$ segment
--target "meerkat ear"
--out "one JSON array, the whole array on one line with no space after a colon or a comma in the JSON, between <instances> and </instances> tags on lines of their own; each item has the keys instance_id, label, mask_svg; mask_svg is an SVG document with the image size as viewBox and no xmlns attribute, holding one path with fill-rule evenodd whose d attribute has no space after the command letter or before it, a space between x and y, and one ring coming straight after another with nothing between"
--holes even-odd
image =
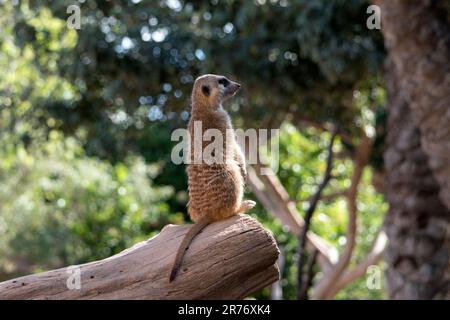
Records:
<instances>
[{"instance_id":1,"label":"meerkat ear","mask_svg":"<svg viewBox=\"0 0 450 320\"><path fill-rule=\"evenodd\" d=\"M205 85L202 86L202 91L205 96L209 96L210 94L210 90L209 86Z\"/></svg>"}]
</instances>

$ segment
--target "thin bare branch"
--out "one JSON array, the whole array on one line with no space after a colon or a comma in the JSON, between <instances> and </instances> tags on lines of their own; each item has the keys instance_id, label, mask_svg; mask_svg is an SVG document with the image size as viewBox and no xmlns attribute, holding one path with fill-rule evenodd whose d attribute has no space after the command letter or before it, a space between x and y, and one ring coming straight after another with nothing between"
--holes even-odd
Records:
<instances>
[{"instance_id":1,"label":"thin bare branch","mask_svg":"<svg viewBox=\"0 0 450 320\"><path fill-rule=\"evenodd\" d=\"M334 132L336 129L336 125L328 122L320 122L311 118L309 118L303 115L295 115L294 120L300 124L299 127L313 127L322 131ZM341 140L346 142L348 144L353 146L353 142L351 137L349 134L338 128L337 134L340 136Z\"/></svg>"},{"instance_id":2,"label":"thin bare branch","mask_svg":"<svg viewBox=\"0 0 450 320\"><path fill-rule=\"evenodd\" d=\"M298 292L298 300L307 295L303 293L308 290L302 287L307 286L303 282L303 271L305 260L305 250L307 233L309 229L311 220L316 207L320 199L322 192L330 180L333 162L333 147L335 139L337 134L337 130L333 130L330 140L328 148L327 163L325 172L322 181L318 187L314 195L311 199L310 203L305 215L304 222L304 226L299 238L298 255L299 255L297 280L298 282L297 288Z\"/></svg>"},{"instance_id":3,"label":"thin bare branch","mask_svg":"<svg viewBox=\"0 0 450 320\"><path fill-rule=\"evenodd\" d=\"M315 288L313 298L316 299L329 299L332 288L335 283L344 271L350 262L354 247L356 238L357 218L357 201L358 187L361 180L363 171L368 161L370 153L372 142L364 133L357 150L351 184L347 198L349 217L346 238L346 244L340 257L338 262L330 272L325 275Z\"/></svg>"},{"instance_id":4,"label":"thin bare branch","mask_svg":"<svg viewBox=\"0 0 450 320\"><path fill-rule=\"evenodd\" d=\"M304 223L294 203L288 197L286 198L287 193L281 183L278 179L275 173L265 176L258 176L257 173L260 170L254 170L253 167L248 167L248 184L255 195L265 208L277 218L288 228L288 230L298 237L303 227ZM307 234L307 249L317 249L319 252L318 261L324 273L331 268L337 257L335 249L325 240L319 236L309 231Z\"/></svg>"},{"instance_id":5,"label":"thin bare branch","mask_svg":"<svg viewBox=\"0 0 450 320\"><path fill-rule=\"evenodd\" d=\"M343 288L360 277L365 275L368 268L372 265L376 265L381 259L387 246L388 240L387 236L384 230L380 230L380 231L375 239L371 250L367 256L353 268L344 272L335 284L330 291L329 296L333 297Z\"/></svg>"},{"instance_id":6,"label":"thin bare branch","mask_svg":"<svg viewBox=\"0 0 450 320\"><path fill-rule=\"evenodd\" d=\"M304 283L306 284L302 286L301 292L300 290L299 300L308 300L308 292L309 290L312 286L314 275L314 267L318 252L317 250L313 250L313 252L309 255L307 265L307 270Z\"/></svg>"}]
</instances>

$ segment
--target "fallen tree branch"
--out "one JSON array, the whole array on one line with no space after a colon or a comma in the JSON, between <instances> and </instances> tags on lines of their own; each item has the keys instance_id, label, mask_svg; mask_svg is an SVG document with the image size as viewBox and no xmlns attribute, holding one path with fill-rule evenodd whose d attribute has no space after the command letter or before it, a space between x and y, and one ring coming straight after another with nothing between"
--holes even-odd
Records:
<instances>
[{"instance_id":1,"label":"fallen tree branch","mask_svg":"<svg viewBox=\"0 0 450 320\"><path fill-rule=\"evenodd\" d=\"M10 280L0 283L0 300L5 299L241 299L278 280L279 272L276 263L279 252L274 239L257 221L245 214L210 224L195 238L185 256L182 267L175 281L169 284L168 276L176 251L182 238L190 226L167 226L156 236L109 258L68 268L64 268ZM78 271L80 287L69 285Z\"/></svg>"}]
</instances>

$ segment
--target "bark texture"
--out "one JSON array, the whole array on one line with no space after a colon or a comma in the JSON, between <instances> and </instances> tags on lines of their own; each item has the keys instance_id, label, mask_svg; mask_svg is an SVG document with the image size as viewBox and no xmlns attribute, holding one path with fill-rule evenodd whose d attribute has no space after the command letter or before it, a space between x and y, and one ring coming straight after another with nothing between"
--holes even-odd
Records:
<instances>
[{"instance_id":1,"label":"bark texture","mask_svg":"<svg viewBox=\"0 0 450 320\"><path fill-rule=\"evenodd\" d=\"M449 280L450 170L450 38L449 19L443 1L431 0L377 0L373 2L381 7L382 29L390 61L387 69L389 100L388 147L385 154L385 162L387 173L387 191L390 210L386 223L386 228L390 243L386 254L388 290L391 298L400 299L444 299L449 293Z\"/></svg>"},{"instance_id":2,"label":"bark texture","mask_svg":"<svg viewBox=\"0 0 450 320\"><path fill-rule=\"evenodd\" d=\"M388 90L389 108L387 146L385 157L387 197L390 207L385 223L386 231L389 239L389 243L385 256L387 267L386 275L389 298L394 299L443 299L449 291L449 258L450 254L449 223L450 212L440 199L439 194L440 188L430 169L427 156L422 148L421 139L421 134L413 119L409 105L399 89L401 79L392 64L387 64L386 77Z\"/></svg>"},{"instance_id":3,"label":"bark texture","mask_svg":"<svg viewBox=\"0 0 450 320\"><path fill-rule=\"evenodd\" d=\"M398 88L408 103L417 127L420 129L422 146L429 159L429 165L440 186L440 193L441 199L450 210L450 25L448 11L448 2L435 0L383 0L373 2L381 6L382 28L386 47L398 77Z\"/></svg>"},{"instance_id":4,"label":"bark texture","mask_svg":"<svg viewBox=\"0 0 450 320\"><path fill-rule=\"evenodd\" d=\"M80 289L76 288L69 278L74 273L65 268L14 279L0 283L0 300L5 299L241 299L278 280L279 272L276 262L279 252L274 238L255 220L246 215L239 215L209 225L194 239L183 260L182 266L175 281L169 283L169 273L179 244L190 226L167 226L156 236L107 259L77 266L80 271ZM72 286L67 286L68 279Z\"/></svg>"}]
</instances>

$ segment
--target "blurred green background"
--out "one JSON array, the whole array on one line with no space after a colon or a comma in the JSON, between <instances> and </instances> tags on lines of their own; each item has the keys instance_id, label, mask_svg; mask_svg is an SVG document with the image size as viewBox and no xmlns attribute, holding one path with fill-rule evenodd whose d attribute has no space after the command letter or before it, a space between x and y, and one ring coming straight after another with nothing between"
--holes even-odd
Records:
<instances>
[{"instance_id":1,"label":"blurred green background","mask_svg":"<svg viewBox=\"0 0 450 320\"><path fill-rule=\"evenodd\" d=\"M373 180L382 166L383 129L385 116L385 90L380 74L385 54L380 31L366 29L366 0L270 0L240 1L232 0L190 1L173 0L67 1L4 1L0 2L0 146L0 281L21 275L105 258L157 233L168 223L189 223L186 212L187 186L183 165L174 165L170 160L170 152L175 143L170 141L171 131L186 126L189 115L189 96L194 78L203 73L224 74L243 83L243 90L228 107L235 126L241 128L281 128L279 177L300 212L304 213L326 167L326 150L330 134L320 126L326 123L337 124L347 140L338 139L332 180L323 192L327 196L349 188L353 165L350 155L362 131L376 140L369 165L364 172L358 196L358 227L357 244L351 265L366 255L388 208L382 195L374 189ZM297 239L259 204L250 213L274 233L285 260L282 276L283 299L296 299ZM345 243L347 212L345 197L337 196L320 202L312 223L312 230L340 249ZM364 276L339 292L337 299L385 299L385 290L368 290ZM68 28L66 8L72 4L80 5L81 13L81 30ZM253 296L257 298L270 298L270 287ZM255 199L249 191L246 197Z\"/></svg>"}]
</instances>

